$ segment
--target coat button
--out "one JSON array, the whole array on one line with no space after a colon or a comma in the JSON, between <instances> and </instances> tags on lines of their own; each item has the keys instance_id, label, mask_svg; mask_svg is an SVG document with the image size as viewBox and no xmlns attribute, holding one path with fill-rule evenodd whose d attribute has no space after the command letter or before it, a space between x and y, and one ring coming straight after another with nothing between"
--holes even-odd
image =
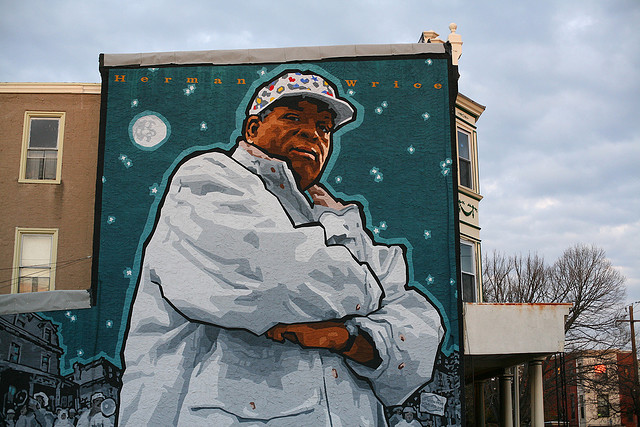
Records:
<instances>
[{"instance_id":1,"label":"coat button","mask_svg":"<svg viewBox=\"0 0 640 427\"><path fill-rule=\"evenodd\" d=\"M403 362L398 366L398 370L399 368L400 370L404 368L405 367L405 363Z\"/></svg>"},{"instance_id":2,"label":"coat button","mask_svg":"<svg viewBox=\"0 0 640 427\"><path fill-rule=\"evenodd\" d=\"M285 188L284 184L280 183L282 184L279 185L281 189L284 189Z\"/></svg>"},{"instance_id":3,"label":"coat button","mask_svg":"<svg viewBox=\"0 0 640 427\"><path fill-rule=\"evenodd\" d=\"M251 408L255 410L256 408L256 406L254 402L249 402L249 404L251 407Z\"/></svg>"},{"instance_id":4,"label":"coat button","mask_svg":"<svg viewBox=\"0 0 640 427\"><path fill-rule=\"evenodd\" d=\"M360 304L357 304L355 308L356 310L360 310L361 306Z\"/></svg>"},{"instance_id":5,"label":"coat button","mask_svg":"<svg viewBox=\"0 0 640 427\"><path fill-rule=\"evenodd\" d=\"M276 172L275 168L273 167L271 167L271 172Z\"/></svg>"},{"instance_id":6,"label":"coat button","mask_svg":"<svg viewBox=\"0 0 640 427\"><path fill-rule=\"evenodd\" d=\"M332 375L334 378L338 378L338 373L336 369L334 369L336 368L332 369Z\"/></svg>"},{"instance_id":7,"label":"coat button","mask_svg":"<svg viewBox=\"0 0 640 427\"><path fill-rule=\"evenodd\" d=\"M404 342L405 340L405 336L401 334L400 335L400 340Z\"/></svg>"}]
</instances>

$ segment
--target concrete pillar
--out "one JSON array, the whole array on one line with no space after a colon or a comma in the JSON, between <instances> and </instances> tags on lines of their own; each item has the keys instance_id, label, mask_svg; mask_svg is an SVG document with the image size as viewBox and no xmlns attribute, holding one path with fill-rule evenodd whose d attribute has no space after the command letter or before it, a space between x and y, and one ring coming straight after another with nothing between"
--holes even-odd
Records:
<instances>
[{"instance_id":1,"label":"concrete pillar","mask_svg":"<svg viewBox=\"0 0 640 427\"><path fill-rule=\"evenodd\" d=\"M478 381L474 383L474 395L475 393L474 402L475 427L485 427L485 410L484 387L484 381Z\"/></svg>"},{"instance_id":2,"label":"concrete pillar","mask_svg":"<svg viewBox=\"0 0 640 427\"><path fill-rule=\"evenodd\" d=\"M543 389L542 366L543 361L538 359L529 362L529 375L531 386L531 401L530 405L531 409L531 427L544 427Z\"/></svg>"},{"instance_id":3,"label":"concrete pillar","mask_svg":"<svg viewBox=\"0 0 640 427\"><path fill-rule=\"evenodd\" d=\"M503 373L500 377L500 417L501 421L500 425L503 427L513 427L513 416L512 393L512 386L513 376L510 369L505 369Z\"/></svg>"}]
</instances>

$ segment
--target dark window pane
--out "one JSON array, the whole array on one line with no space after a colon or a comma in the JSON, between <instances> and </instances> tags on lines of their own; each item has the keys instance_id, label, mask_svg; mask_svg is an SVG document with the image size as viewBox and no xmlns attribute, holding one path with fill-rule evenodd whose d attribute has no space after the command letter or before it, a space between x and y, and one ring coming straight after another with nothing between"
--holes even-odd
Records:
<instances>
[{"instance_id":1,"label":"dark window pane","mask_svg":"<svg viewBox=\"0 0 640 427\"><path fill-rule=\"evenodd\" d=\"M31 122L29 138L29 148L57 148L58 138L58 129L59 123L58 119L47 119L43 118L39 119L33 118Z\"/></svg>"},{"instance_id":2,"label":"dark window pane","mask_svg":"<svg viewBox=\"0 0 640 427\"><path fill-rule=\"evenodd\" d=\"M600 418L608 418L610 414L609 413L609 402L608 395L600 395L597 399L597 416Z\"/></svg>"},{"instance_id":3,"label":"dark window pane","mask_svg":"<svg viewBox=\"0 0 640 427\"><path fill-rule=\"evenodd\" d=\"M463 302L476 302L475 281L475 276L466 273L462 273L462 282Z\"/></svg>"},{"instance_id":4,"label":"dark window pane","mask_svg":"<svg viewBox=\"0 0 640 427\"><path fill-rule=\"evenodd\" d=\"M460 185L470 188L472 188L471 163L470 162L462 159L460 159L459 163Z\"/></svg>"}]
</instances>

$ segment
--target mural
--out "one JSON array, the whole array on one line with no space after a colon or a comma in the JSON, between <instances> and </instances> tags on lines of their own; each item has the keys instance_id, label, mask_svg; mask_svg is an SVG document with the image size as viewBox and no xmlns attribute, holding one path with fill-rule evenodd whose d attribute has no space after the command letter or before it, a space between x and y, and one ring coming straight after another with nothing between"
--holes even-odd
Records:
<instances>
[{"instance_id":1,"label":"mural","mask_svg":"<svg viewBox=\"0 0 640 427\"><path fill-rule=\"evenodd\" d=\"M373 57L277 64L206 65L142 67L103 67L103 111L96 276L96 306L87 310L29 314L40 329L32 334L50 337L47 345L49 373L17 361L1 362L3 413L25 414L43 425L372 425L460 425L462 414L459 315L456 251L456 202L452 158L452 113L457 84L447 55L430 53L398 57ZM22 337L26 314L0 317L9 326L0 330Z\"/></svg>"}]
</instances>

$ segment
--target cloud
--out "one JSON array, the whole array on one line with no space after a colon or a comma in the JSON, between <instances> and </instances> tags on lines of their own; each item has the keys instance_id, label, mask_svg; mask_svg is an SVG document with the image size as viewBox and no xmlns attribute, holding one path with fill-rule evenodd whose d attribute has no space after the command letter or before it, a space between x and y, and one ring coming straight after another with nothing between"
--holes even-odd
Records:
<instances>
[{"instance_id":1,"label":"cloud","mask_svg":"<svg viewBox=\"0 0 640 427\"><path fill-rule=\"evenodd\" d=\"M482 201L480 205L483 251L524 252L537 251L552 260L574 242L599 244L628 278L630 298L640 299L639 239L640 145L635 116L640 95L640 59L639 4L636 0L586 1L494 2L379 1L330 1L280 6L265 1L225 2L192 1L176 3L165 0L90 2L36 0L4 3L0 21L0 79L7 81L68 81L99 82L98 54L111 53L258 48L325 45L416 42L422 31L433 29L446 40L449 22L456 22L464 44L460 67L459 91L488 107L478 122Z\"/></svg>"}]
</instances>

